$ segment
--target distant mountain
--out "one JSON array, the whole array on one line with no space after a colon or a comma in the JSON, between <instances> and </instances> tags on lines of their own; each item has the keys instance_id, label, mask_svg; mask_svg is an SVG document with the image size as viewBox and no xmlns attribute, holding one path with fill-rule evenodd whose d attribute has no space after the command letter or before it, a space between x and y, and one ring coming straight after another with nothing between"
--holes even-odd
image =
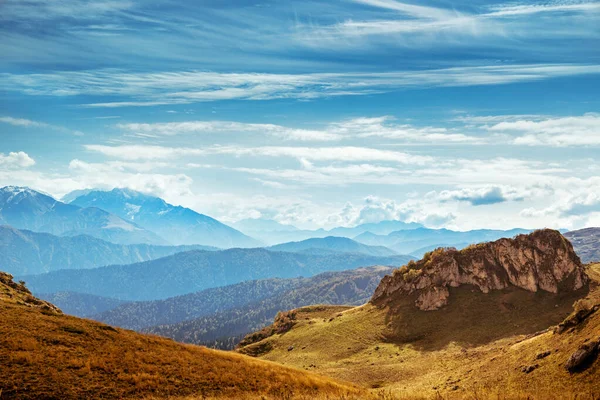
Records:
<instances>
[{"instance_id":1,"label":"distant mountain","mask_svg":"<svg viewBox=\"0 0 600 400\"><path fill-rule=\"evenodd\" d=\"M35 293L51 293L65 291L91 294L125 300L150 300L161 299L194 292L213 287L218 287L254 279L306 277L327 271L337 271L374 265L400 266L407 263L412 257L400 255L387 257L377 257L360 254L352 254L312 255L296 253L274 252L256 247L256 249L232 249L221 251L193 251L181 253L155 260L123 266L111 266L85 270L63 270L44 274L21 277Z\"/></svg>"},{"instance_id":2,"label":"distant mountain","mask_svg":"<svg viewBox=\"0 0 600 400\"><path fill-rule=\"evenodd\" d=\"M584 263L600 262L600 228L596 228L592 227L568 232L563 235L570 240L576 252Z\"/></svg>"},{"instance_id":3,"label":"distant mountain","mask_svg":"<svg viewBox=\"0 0 600 400\"><path fill-rule=\"evenodd\" d=\"M370 245L384 246L403 254L410 254L424 248L430 248L433 246L438 246L442 242L444 247L464 247L464 243L477 243L495 240L505 237L510 238L519 234L531 232L524 229L500 230L474 230L462 232L445 229L439 229L417 228L419 229L404 230L392 232L387 235L379 235L368 232L358 235L353 239L359 242Z\"/></svg>"},{"instance_id":4,"label":"distant mountain","mask_svg":"<svg viewBox=\"0 0 600 400\"><path fill-rule=\"evenodd\" d=\"M251 302L197 318L173 324L166 324L144 329L142 331L169 337L182 342L202 344L223 349L232 349L246 333L255 331L269 325L278 312L315 304L359 305L367 302L382 278L394 269L385 267L371 267L347 271L320 274L313 277L279 281L279 285L273 293L259 292L263 295ZM99 319L107 322L116 323L115 319L110 319L105 317L119 315L123 317L119 320L127 324L127 315L150 315L152 308L144 310L139 308L134 312L130 312L137 304L142 305L146 303L134 303L130 305L125 305L101 315ZM165 300L173 310L186 309L188 297ZM235 293L241 293L248 288L234 285L222 289ZM168 309L167 303L162 308ZM257 285L265 281L257 281ZM267 288L263 283L262 288Z\"/></svg>"},{"instance_id":5,"label":"distant mountain","mask_svg":"<svg viewBox=\"0 0 600 400\"><path fill-rule=\"evenodd\" d=\"M276 245L267 249L274 251L297 252L302 252L310 254L326 254L321 250L327 250L332 252L345 253L359 253L374 256L390 256L399 254L388 248L381 246L371 246L360 243L348 238L331 236L324 238L313 238L298 242L293 242Z\"/></svg>"},{"instance_id":6,"label":"distant mountain","mask_svg":"<svg viewBox=\"0 0 600 400\"><path fill-rule=\"evenodd\" d=\"M232 309L242 307L296 288L303 282L305 278L292 278L286 279L273 278L269 279L248 281L216 288L212 288L193 293L161 300L132 302L128 302L105 312L98 312L97 315L92 315L92 319L128 329L139 330L158 325L173 324ZM90 315L89 310L83 310L86 316Z\"/></svg>"},{"instance_id":7,"label":"distant mountain","mask_svg":"<svg viewBox=\"0 0 600 400\"><path fill-rule=\"evenodd\" d=\"M161 199L128 189L114 189L110 191L91 191L75 198L70 204L86 207L94 206L110 212L158 234L168 240L171 244L180 245L202 244L224 248L241 247L259 247L262 243L210 217L181 206L174 206Z\"/></svg>"},{"instance_id":8,"label":"distant mountain","mask_svg":"<svg viewBox=\"0 0 600 400\"><path fill-rule=\"evenodd\" d=\"M59 307L64 313L80 317L88 317L108 311L126 303L125 301L104 297L72 292L57 292L59 293L45 294L38 294L38 297L51 303Z\"/></svg>"},{"instance_id":9,"label":"distant mountain","mask_svg":"<svg viewBox=\"0 0 600 400\"><path fill-rule=\"evenodd\" d=\"M291 225L282 224L276 221L268 219L264 219L260 218L254 219L249 218L238 221L232 224L232 226L241 231L250 235L249 231L250 232L291 232L300 230L296 227Z\"/></svg>"},{"instance_id":10,"label":"distant mountain","mask_svg":"<svg viewBox=\"0 0 600 400\"><path fill-rule=\"evenodd\" d=\"M81 235L70 237L62 237L44 233L38 233L26 230L20 230L7 226L0 226L0 264L6 272L16 275L37 274L64 269L85 269L108 265L127 264L155 259L185 251L196 250L219 250L215 248L204 246L159 246L144 244L121 245L112 243L86 235Z\"/></svg>"},{"instance_id":11,"label":"distant mountain","mask_svg":"<svg viewBox=\"0 0 600 400\"><path fill-rule=\"evenodd\" d=\"M422 228L423 226L417 223L407 223L394 220L363 224L351 228L345 227L339 227L328 230L323 229L311 230L302 230L286 225L280 224L275 221L258 219L259 220L244 220L240 221L234 225L244 232L263 241L269 245L273 245L295 241L301 241L312 238L324 238L330 236L352 238L363 233L368 232L382 235L386 235L394 231Z\"/></svg>"},{"instance_id":12,"label":"distant mountain","mask_svg":"<svg viewBox=\"0 0 600 400\"><path fill-rule=\"evenodd\" d=\"M88 235L114 243L127 244L143 243L154 244L166 244L165 240L154 233L148 231L134 223L126 221L113 214L95 207L82 207L75 205L63 203L49 196L25 187L6 186L0 189L0 225L10 225L18 229L24 229L64 236Z\"/></svg>"}]
</instances>

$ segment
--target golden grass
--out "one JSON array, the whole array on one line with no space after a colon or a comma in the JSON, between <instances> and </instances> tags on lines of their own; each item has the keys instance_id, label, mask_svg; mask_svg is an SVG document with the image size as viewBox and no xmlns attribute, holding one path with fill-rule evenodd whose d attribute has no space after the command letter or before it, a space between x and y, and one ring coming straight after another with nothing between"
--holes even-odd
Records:
<instances>
[{"instance_id":1,"label":"golden grass","mask_svg":"<svg viewBox=\"0 0 600 400\"><path fill-rule=\"evenodd\" d=\"M370 396L363 389L325 377L234 353L211 350L199 346L185 345L166 339L114 328L95 322L51 312L21 304L0 294L0 399L70 399L99 398L106 399L145 398L151 399L174 398L202 399L207 398L266 399L314 398L331 399L358 399Z\"/></svg>"},{"instance_id":2,"label":"golden grass","mask_svg":"<svg viewBox=\"0 0 600 400\"><path fill-rule=\"evenodd\" d=\"M372 392L391 399L600 399L600 360L582 373L569 374L562 365L583 342L600 339L600 311L572 331L557 335L550 330L539 334L537 330L555 325L568 315L576 298L586 295L584 291L563 298L548 294L533 294L518 290L485 294L462 290L452 294L451 306L435 312L422 312L402 304L392 304L395 309L375 307L369 304L340 312L334 307L313 316L310 312L298 312L297 323L288 333L273 336L250 346L259 346L269 341L272 350L260 358L282 363L372 388ZM600 264L588 266L592 278L591 291L581 303L600 304L600 291L597 286L600 276ZM522 371L523 367L537 365L529 374ZM546 357L537 359L538 355L550 351Z\"/></svg>"}]
</instances>

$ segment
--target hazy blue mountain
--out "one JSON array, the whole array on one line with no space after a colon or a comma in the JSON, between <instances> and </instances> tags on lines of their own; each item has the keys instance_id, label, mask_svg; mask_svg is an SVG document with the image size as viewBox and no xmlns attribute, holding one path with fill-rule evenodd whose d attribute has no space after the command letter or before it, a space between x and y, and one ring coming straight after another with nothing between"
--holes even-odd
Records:
<instances>
[{"instance_id":1,"label":"hazy blue mountain","mask_svg":"<svg viewBox=\"0 0 600 400\"><path fill-rule=\"evenodd\" d=\"M600 228L590 227L592 228L587 228L564 233L564 236L568 238L573 245L574 249L584 263L600 262Z\"/></svg>"},{"instance_id":2,"label":"hazy blue mountain","mask_svg":"<svg viewBox=\"0 0 600 400\"><path fill-rule=\"evenodd\" d=\"M410 254L420 249L433 246L439 246L440 243L444 243L444 246L464 246L465 243L476 243L496 240L503 237L512 237L518 234L527 233L531 230L519 229L505 230L475 230L462 232L445 229L437 229L419 228L417 229L396 231L386 235L379 235L367 232L357 236L353 239L359 242L370 245L385 246L402 254Z\"/></svg>"},{"instance_id":3,"label":"hazy blue mountain","mask_svg":"<svg viewBox=\"0 0 600 400\"><path fill-rule=\"evenodd\" d=\"M257 238L270 245L280 244L295 241L301 241L312 238L324 238L330 236L352 238L366 232L371 232L377 234L386 235L394 231L410 229L415 229L423 227L420 223L407 223L393 220L362 224L355 227L339 227L328 230L323 229L311 230L289 229L289 226L280 224L274 221L266 220L256 220L257 227L264 223L263 228L271 227L273 229L259 229L252 231L252 236ZM243 225L253 224L252 220L244 220ZM250 230L240 229L250 235Z\"/></svg>"},{"instance_id":4,"label":"hazy blue mountain","mask_svg":"<svg viewBox=\"0 0 600 400\"><path fill-rule=\"evenodd\" d=\"M298 287L305 278L293 278L287 279L273 278L271 279L246 281L232 285L208 289L193 293L161 300L134 302L129 302L92 316L93 319L124 328L137 330L158 325L171 324L189 320L243 306L271 297ZM90 311L85 310L88 316Z\"/></svg>"},{"instance_id":5,"label":"hazy blue mountain","mask_svg":"<svg viewBox=\"0 0 600 400\"><path fill-rule=\"evenodd\" d=\"M3 270L14 275L38 274L63 269L84 269L117 264L128 264L155 259L177 253L196 249L203 250L219 250L215 248L197 245L191 246L160 246L144 244L122 245L112 243L86 235L81 235L70 237L61 237L46 233L39 233L26 230L20 230L7 226L0 226L0 264Z\"/></svg>"},{"instance_id":6,"label":"hazy blue mountain","mask_svg":"<svg viewBox=\"0 0 600 400\"><path fill-rule=\"evenodd\" d=\"M182 342L201 344L224 349L232 349L247 333L254 332L270 324L278 312L305 306L313 306L317 304L359 305L368 301L383 277L391 272L392 268L380 267L373 267L339 272L329 272L312 277L293 280L293 284L290 288L276 291L271 295L246 304L197 318L172 324L164 324L142 329L142 331L169 337ZM118 316L121 310L132 311L126 305L104 315ZM235 287L226 288L235 293L244 289ZM286 286L288 280L283 280L281 286ZM143 313L150 311L146 309L137 309ZM177 303L179 307L186 308L184 304ZM125 317L120 320L126 322Z\"/></svg>"},{"instance_id":7,"label":"hazy blue mountain","mask_svg":"<svg viewBox=\"0 0 600 400\"><path fill-rule=\"evenodd\" d=\"M159 198L127 189L114 189L110 191L94 190L75 198L70 204L86 207L94 206L112 213L156 233L175 245L185 245L198 244L214 246L223 248L240 247L256 247L262 245L262 243L210 217L196 212L188 208L172 205Z\"/></svg>"},{"instance_id":8,"label":"hazy blue mountain","mask_svg":"<svg viewBox=\"0 0 600 400\"><path fill-rule=\"evenodd\" d=\"M64 236L88 235L115 243L126 244L142 243L157 244L167 244L161 237L131 222L126 221L116 215L95 207L80 207L76 205L62 203L49 196L25 187L8 186L0 189L0 224L13 226L18 229L24 229Z\"/></svg>"},{"instance_id":9,"label":"hazy blue mountain","mask_svg":"<svg viewBox=\"0 0 600 400\"><path fill-rule=\"evenodd\" d=\"M291 242L273 246L267 249L274 251L301 252L312 254L326 254L330 252L347 253L358 253L376 256L388 256L397 255L398 253L388 248L381 246L371 246L360 243L348 238L330 236L323 238L313 238L298 242ZM330 251L324 253L322 250Z\"/></svg>"},{"instance_id":10,"label":"hazy blue mountain","mask_svg":"<svg viewBox=\"0 0 600 400\"><path fill-rule=\"evenodd\" d=\"M335 236L353 237L361 234L365 232L370 232L375 234L384 235L397 231L412 230L420 228L424 228L422 224L412 222L408 223L394 220L386 220L376 223L369 223L361 224L355 227L350 228L344 227L340 227L332 229L328 232L332 235Z\"/></svg>"},{"instance_id":11,"label":"hazy blue mountain","mask_svg":"<svg viewBox=\"0 0 600 400\"><path fill-rule=\"evenodd\" d=\"M150 300L161 299L194 292L213 287L218 287L250 280L272 278L277 277L281 278L306 277L327 271L337 271L373 265L401 266L407 263L412 257L400 255L385 257L377 257L360 254L347 253L327 255L315 255L270 251L260 248L254 249L232 249L220 251L193 251L181 253L155 260L128 265L112 266L83 270L62 270L44 274L19 277L27 282L28 287L35 293L51 293L65 291L91 294L125 300Z\"/></svg>"},{"instance_id":12,"label":"hazy blue mountain","mask_svg":"<svg viewBox=\"0 0 600 400\"><path fill-rule=\"evenodd\" d=\"M269 219L256 218L258 219L247 218L236 222L231 225L237 229L245 233L252 232L290 232L297 231L299 230L296 226L290 225L282 224L276 221Z\"/></svg>"},{"instance_id":13,"label":"hazy blue mountain","mask_svg":"<svg viewBox=\"0 0 600 400\"><path fill-rule=\"evenodd\" d=\"M108 311L126 303L126 302L110 298L79 293L71 292L60 292L56 293L48 294L41 293L36 296L42 299L48 301L57 306L64 312L68 314L80 317L90 317L94 315Z\"/></svg>"}]
</instances>

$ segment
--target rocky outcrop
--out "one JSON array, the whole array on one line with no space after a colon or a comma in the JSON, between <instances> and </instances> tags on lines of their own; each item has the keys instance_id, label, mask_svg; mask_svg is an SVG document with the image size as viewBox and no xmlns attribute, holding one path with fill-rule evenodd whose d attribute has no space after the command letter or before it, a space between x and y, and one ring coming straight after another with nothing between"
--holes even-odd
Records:
<instances>
[{"instance_id":1,"label":"rocky outcrop","mask_svg":"<svg viewBox=\"0 0 600 400\"><path fill-rule=\"evenodd\" d=\"M370 301L377 305L386 305L399 296L416 296L415 305L422 310L436 310L447 304L450 296L449 287L458 287L462 285L471 285L484 293L513 286L533 292L540 290L553 293L578 290L588 283L588 278L579 258L575 253L570 242L557 231L545 229L526 235L520 235L512 239L506 239L470 246L460 251L453 249L438 249L425 255L423 259L417 262L412 262L395 271L391 276L384 277Z\"/></svg>"},{"instance_id":2,"label":"rocky outcrop","mask_svg":"<svg viewBox=\"0 0 600 400\"><path fill-rule=\"evenodd\" d=\"M15 283L11 274L0 272L0 301L4 301L29 307L41 309L43 311L61 315L62 312L59 308L48 302L39 299L33 296L31 292L26 287L23 282Z\"/></svg>"}]
</instances>

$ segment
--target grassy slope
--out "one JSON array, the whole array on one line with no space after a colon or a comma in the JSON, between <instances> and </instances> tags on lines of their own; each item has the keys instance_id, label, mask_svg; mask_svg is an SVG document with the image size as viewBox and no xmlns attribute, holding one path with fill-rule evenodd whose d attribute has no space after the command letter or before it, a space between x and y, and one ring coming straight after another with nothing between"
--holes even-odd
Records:
<instances>
[{"instance_id":1,"label":"grassy slope","mask_svg":"<svg viewBox=\"0 0 600 400\"><path fill-rule=\"evenodd\" d=\"M568 314L575 297L559 299L548 294L540 296L518 290L495 293L491 296L464 290L452 295L452 304L445 309L434 312L409 311L406 304L394 304L395 310L377 308L369 304L351 309L332 307L319 308L317 312L309 312L310 308L303 308L297 315L297 324L288 332L268 338L240 350L245 352L273 346L262 358L301 368L375 388L383 387L399 398L436 398L439 394L445 398L536 398L541 399L574 398L597 398L600 391L600 360L583 372L571 375L564 369L563 364L576 349L587 340L597 339L600 335L600 313L594 314L573 332L554 334L551 330L544 333L535 331L558 323ZM600 303L600 292L595 281L588 296L591 303ZM590 267L590 276L597 281L600 277L600 265ZM540 366L529 374L522 372L522 367L536 364ZM536 355L546 351L552 352L545 358L536 361ZM576 295L586 295L584 290Z\"/></svg>"},{"instance_id":2,"label":"grassy slope","mask_svg":"<svg viewBox=\"0 0 600 400\"><path fill-rule=\"evenodd\" d=\"M65 315L38 301L19 285L7 285L7 275L0 275L0 349L0 397L26 399L64 399L101 398L105 399L182 397L191 398L263 398L288 398L292 395L302 398L365 398L363 390L328 378L233 353L210 350L202 347L180 344L170 340L114 328L95 322Z\"/></svg>"}]
</instances>

